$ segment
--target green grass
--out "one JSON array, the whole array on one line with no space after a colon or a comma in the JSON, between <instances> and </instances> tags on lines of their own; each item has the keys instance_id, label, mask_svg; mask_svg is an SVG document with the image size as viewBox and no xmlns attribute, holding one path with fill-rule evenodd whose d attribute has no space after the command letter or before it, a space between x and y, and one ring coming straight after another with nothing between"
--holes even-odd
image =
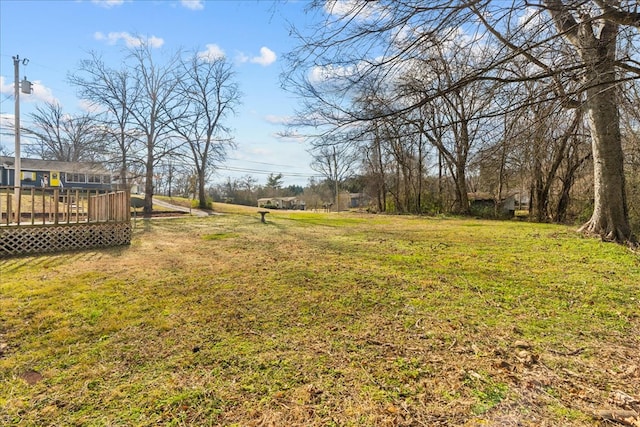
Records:
<instances>
[{"instance_id":1,"label":"green grass","mask_svg":"<svg viewBox=\"0 0 640 427\"><path fill-rule=\"evenodd\" d=\"M616 389L638 397L640 389L640 257L623 247L585 238L566 227L515 222L300 212L271 212L263 225L255 208L214 204L214 211L225 214L201 218L153 219L135 227L132 246L105 250L0 260L0 425L266 425L331 426L428 425L597 425L591 414L594 409L611 408L610 395ZM25 378L28 371L40 372L42 380L30 384Z\"/></svg>"}]
</instances>

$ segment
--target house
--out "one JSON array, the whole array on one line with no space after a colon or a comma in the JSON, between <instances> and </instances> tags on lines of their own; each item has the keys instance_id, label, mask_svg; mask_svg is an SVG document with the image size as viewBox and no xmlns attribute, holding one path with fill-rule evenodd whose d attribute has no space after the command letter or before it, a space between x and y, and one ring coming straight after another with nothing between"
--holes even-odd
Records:
<instances>
[{"instance_id":1,"label":"house","mask_svg":"<svg viewBox=\"0 0 640 427\"><path fill-rule=\"evenodd\" d=\"M80 162L70 162L34 159L21 159L21 160L20 186L24 188L35 187L55 187L89 189L104 191L112 190L112 173L100 163ZM0 156L0 186L15 187L14 180L15 176L14 157Z\"/></svg>"},{"instance_id":2,"label":"house","mask_svg":"<svg viewBox=\"0 0 640 427\"><path fill-rule=\"evenodd\" d=\"M304 201L297 197L273 197L269 198L262 198L258 199L258 207L263 208L297 210L305 210L306 206Z\"/></svg>"}]
</instances>

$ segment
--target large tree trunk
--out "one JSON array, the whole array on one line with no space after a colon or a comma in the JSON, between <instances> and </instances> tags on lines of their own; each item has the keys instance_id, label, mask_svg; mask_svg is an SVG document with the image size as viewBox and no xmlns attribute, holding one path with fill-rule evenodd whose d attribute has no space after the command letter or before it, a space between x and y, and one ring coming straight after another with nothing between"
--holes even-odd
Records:
<instances>
[{"instance_id":1,"label":"large tree trunk","mask_svg":"<svg viewBox=\"0 0 640 427\"><path fill-rule=\"evenodd\" d=\"M624 242L632 239L625 192L624 161L621 138L615 65L617 34L617 24L607 23L601 33L600 40L594 37L591 43L585 41L581 49L582 57L586 64L587 104L589 124L591 132L594 169L594 211L590 220L580 229L588 233L600 235L604 240Z\"/></svg>"},{"instance_id":2,"label":"large tree trunk","mask_svg":"<svg viewBox=\"0 0 640 427\"><path fill-rule=\"evenodd\" d=\"M471 211L469 202L468 193L466 182L466 162L456 162L456 176L454 177L455 183L455 193L454 212L465 215L469 215Z\"/></svg>"},{"instance_id":3,"label":"large tree trunk","mask_svg":"<svg viewBox=\"0 0 640 427\"><path fill-rule=\"evenodd\" d=\"M377 166L377 171L375 172L377 193L378 212L386 212L386 200L387 192L385 171L382 156L383 155L379 136L376 133L375 140L375 152L376 156L377 164L374 165L374 171Z\"/></svg>"},{"instance_id":4,"label":"large tree trunk","mask_svg":"<svg viewBox=\"0 0 640 427\"><path fill-rule=\"evenodd\" d=\"M459 137L460 141L457 142L455 163L456 171L455 178L454 176L456 187L456 199L455 203L456 207L456 212L466 215L470 215L471 213L470 205L468 195L468 190L466 177L467 163L467 157L470 145L470 138L468 128L468 121L463 119L460 125L461 129Z\"/></svg>"},{"instance_id":5,"label":"large tree trunk","mask_svg":"<svg viewBox=\"0 0 640 427\"><path fill-rule=\"evenodd\" d=\"M199 172L198 170L198 190L199 208L203 209L207 209L208 208L207 204L205 187L206 183L206 181L204 171L200 170Z\"/></svg>"},{"instance_id":6,"label":"large tree trunk","mask_svg":"<svg viewBox=\"0 0 640 427\"><path fill-rule=\"evenodd\" d=\"M544 0L558 29L576 49L584 66L584 81L587 97L586 103L592 140L594 171L594 209L591 219L581 227L582 231L600 236L606 241L627 242L633 240L630 227L626 200L619 112L617 103L616 66L618 24L610 20L603 20L599 28L594 28L594 22L587 16L581 16L579 21L574 16L568 2L557 0Z\"/></svg>"},{"instance_id":7,"label":"large tree trunk","mask_svg":"<svg viewBox=\"0 0 640 427\"><path fill-rule=\"evenodd\" d=\"M623 166L624 162L619 123L619 113L616 101L616 90L613 82L590 90L588 96L588 106L589 122L591 131L594 169L594 210L591 218L580 230L590 233L599 235L606 240L624 242L632 239L627 207Z\"/></svg>"}]
</instances>

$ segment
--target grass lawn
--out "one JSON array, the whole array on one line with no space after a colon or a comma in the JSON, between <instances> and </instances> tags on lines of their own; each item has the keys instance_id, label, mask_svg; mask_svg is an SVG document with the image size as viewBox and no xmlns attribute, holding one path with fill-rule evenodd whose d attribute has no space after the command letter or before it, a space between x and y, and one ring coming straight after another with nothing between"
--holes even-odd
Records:
<instances>
[{"instance_id":1,"label":"grass lawn","mask_svg":"<svg viewBox=\"0 0 640 427\"><path fill-rule=\"evenodd\" d=\"M603 426L592 414L599 409L631 409L621 401L623 396L640 397L640 256L623 247L581 237L568 227L514 222L299 212L271 212L263 225L255 208L214 206L225 215L136 221L131 247L0 260L0 425L155 426L159 425L294 426Z\"/></svg>"}]
</instances>

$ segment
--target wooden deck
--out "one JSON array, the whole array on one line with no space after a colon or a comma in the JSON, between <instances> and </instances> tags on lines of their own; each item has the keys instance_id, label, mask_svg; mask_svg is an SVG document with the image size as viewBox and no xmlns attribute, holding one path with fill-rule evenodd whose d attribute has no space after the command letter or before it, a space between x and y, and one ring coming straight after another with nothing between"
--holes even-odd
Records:
<instances>
[{"instance_id":1,"label":"wooden deck","mask_svg":"<svg viewBox=\"0 0 640 427\"><path fill-rule=\"evenodd\" d=\"M14 187L0 187L0 258L12 256L124 245L130 244L131 232L129 194L125 191L102 193L92 190L48 188L21 188L21 197L16 197Z\"/></svg>"}]
</instances>

